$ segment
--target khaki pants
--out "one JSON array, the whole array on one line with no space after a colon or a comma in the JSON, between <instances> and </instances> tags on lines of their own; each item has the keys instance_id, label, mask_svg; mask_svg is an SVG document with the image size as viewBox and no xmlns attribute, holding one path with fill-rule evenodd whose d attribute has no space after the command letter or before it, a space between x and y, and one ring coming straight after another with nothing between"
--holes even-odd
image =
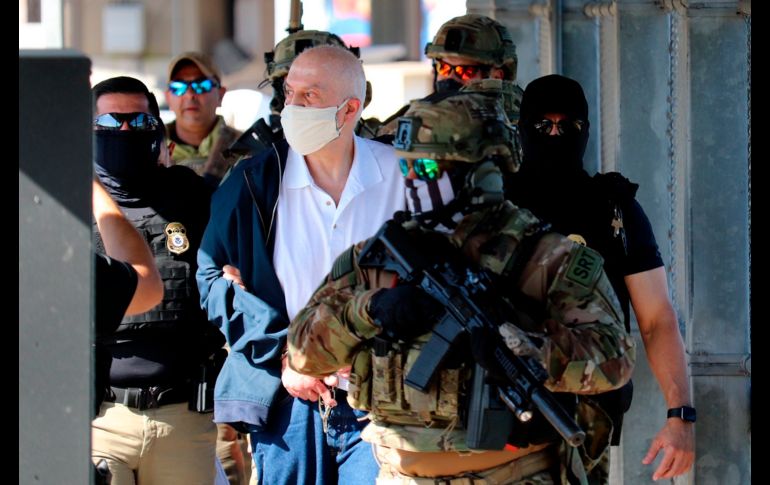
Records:
<instances>
[{"instance_id":1,"label":"khaki pants","mask_svg":"<svg viewBox=\"0 0 770 485\"><path fill-rule=\"evenodd\" d=\"M172 404L142 411L114 403L103 403L98 416L92 423L92 460L96 463L105 458L112 474L112 485L185 484L211 485L214 481L215 471L215 444L217 433L211 414L201 414L188 410L188 403Z\"/></svg>"},{"instance_id":2,"label":"khaki pants","mask_svg":"<svg viewBox=\"0 0 770 485\"><path fill-rule=\"evenodd\" d=\"M216 423L218 433L216 444L216 455L220 462L227 476L230 485L248 485L251 474L251 457L246 440L246 436L240 435L232 426L222 423Z\"/></svg>"}]
</instances>

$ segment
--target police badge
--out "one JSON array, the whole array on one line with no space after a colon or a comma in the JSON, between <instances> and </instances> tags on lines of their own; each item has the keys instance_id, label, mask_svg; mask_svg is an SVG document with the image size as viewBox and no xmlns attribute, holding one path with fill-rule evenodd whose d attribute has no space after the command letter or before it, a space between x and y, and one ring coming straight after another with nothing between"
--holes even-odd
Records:
<instances>
[{"instance_id":1,"label":"police badge","mask_svg":"<svg viewBox=\"0 0 770 485\"><path fill-rule=\"evenodd\" d=\"M169 251L175 254L181 254L189 249L189 241L186 235L186 228L180 223L176 222L172 222L166 225L164 230L167 235L166 246Z\"/></svg>"}]
</instances>

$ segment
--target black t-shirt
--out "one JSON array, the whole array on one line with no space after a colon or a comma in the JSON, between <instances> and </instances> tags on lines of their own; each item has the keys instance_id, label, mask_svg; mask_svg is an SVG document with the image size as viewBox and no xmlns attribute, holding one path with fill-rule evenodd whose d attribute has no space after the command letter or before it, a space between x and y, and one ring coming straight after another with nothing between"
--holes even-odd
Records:
<instances>
[{"instance_id":1,"label":"black t-shirt","mask_svg":"<svg viewBox=\"0 0 770 485\"><path fill-rule=\"evenodd\" d=\"M96 253L95 258L94 298L95 302L95 328L97 337L108 335L118 327L134 295L138 282L137 273L130 264L110 258L104 255ZM108 349L97 340L94 347L95 351L95 375L94 414L97 414L106 390L109 385L109 379L112 357Z\"/></svg>"},{"instance_id":2,"label":"black t-shirt","mask_svg":"<svg viewBox=\"0 0 770 485\"><path fill-rule=\"evenodd\" d=\"M118 327L134 295L138 282L137 273L130 264L110 258L105 255L96 253L95 258L95 323L97 336L109 335Z\"/></svg>"},{"instance_id":3,"label":"black t-shirt","mask_svg":"<svg viewBox=\"0 0 770 485\"><path fill-rule=\"evenodd\" d=\"M623 277L663 266L657 243L649 221L643 209L634 198L637 186L616 174L603 174L592 177L583 172L570 179L569 183L550 187L513 177L507 181L506 193L508 198L517 206L529 209L540 219L551 224L552 230L567 235L580 235L585 239L586 245L599 252L604 257L604 268L619 299L626 317L630 318L629 294ZM613 225L616 206L624 229L616 235Z\"/></svg>"},{"instance_id":4,"label":"black t-shirt","mask_svg":"<svg viewBox=\"0 0 770 485\"><path fill-rule=\"evenodd\" d=\"M599 252L604 257L604 269L617 295L624 313L627 330L630 331L630 300L624 277L664 266L649 220L635 197L637 186L618 174L599 174L591 178L584 170L559 180L555 179L552 183L534 181L518 174L509 177L506 181L506 197L515 204L531 211L542 220L551 224L552 229L567 236L578 235L584 238L587 246ZM630 381L620 389L592 396L611 417L618 432L613 432L612 445L618 445L623 416L630 406L633 387ZM612 223L616 216L616 207L623 229L616 235Z\"/></svg>"}]
</instances>

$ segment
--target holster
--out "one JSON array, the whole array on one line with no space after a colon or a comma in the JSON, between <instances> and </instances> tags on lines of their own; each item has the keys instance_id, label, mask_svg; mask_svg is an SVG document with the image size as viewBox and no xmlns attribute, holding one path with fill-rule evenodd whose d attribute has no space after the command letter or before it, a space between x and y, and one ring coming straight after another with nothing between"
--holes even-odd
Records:
<instances>
[{"instance_id":1,"label":"holster","mask_svg":"<svg viewBox=\"0 0 770 485\"><path fill-rule=\"evenodd\" d=\"M214 392L216 380L227 356L227 352L224 348L220 348L200 365L197 374L192 381L190 399L188 405L188 409L200 413L208 413L213 412L214 406Z\"/></svg>"}]
</instances>

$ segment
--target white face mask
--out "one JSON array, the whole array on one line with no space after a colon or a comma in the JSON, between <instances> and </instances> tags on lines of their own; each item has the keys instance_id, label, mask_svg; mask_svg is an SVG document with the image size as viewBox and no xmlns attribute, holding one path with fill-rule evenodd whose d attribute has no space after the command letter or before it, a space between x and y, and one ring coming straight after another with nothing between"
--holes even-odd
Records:
<instances>
[{"instance_id":1,"label":"white face mask","mask_svg":"<svg viewBox=\"0 0 770 485\"><path fill-rule=\"evenodd\" d=\"M286 105L281 113L281 124L287 141L291 148L303 156L320 150L330 142L339 137L342 127L337 128L336 113L347 104L348 98L338 107L333 106L325 108L306 107L297 105Z\"/></svg>"}]
</instances>

